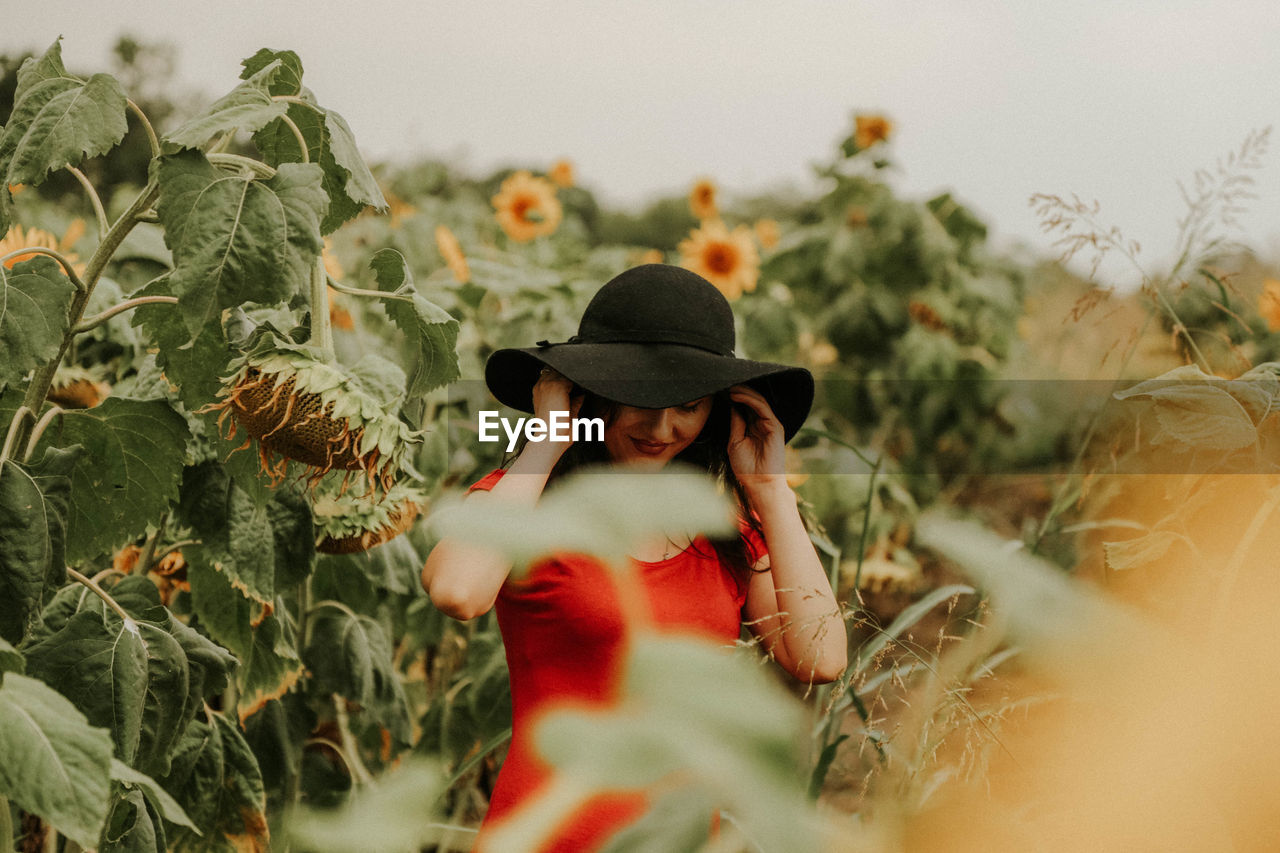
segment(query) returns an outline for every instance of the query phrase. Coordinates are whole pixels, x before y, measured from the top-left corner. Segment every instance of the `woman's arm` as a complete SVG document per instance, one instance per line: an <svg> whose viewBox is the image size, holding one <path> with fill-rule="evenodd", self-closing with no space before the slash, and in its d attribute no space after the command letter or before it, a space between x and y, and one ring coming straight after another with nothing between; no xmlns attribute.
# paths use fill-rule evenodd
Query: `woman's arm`
<svg viewBox="0 0 1280 853"><path fill-rule="evenodd" d="M748 495L763 527L768 554L756 567L769 570L752 574L745 609L748 625L777 663L799 680L816 683L835 681L847 665L847 636L842 615L822 566L800 518L794 494L781 476L778 482L768 486L761 484L748 490Z"/></svg>
<svg viewBox="0 0 1280 853"><path fill-rule="evenodd" d="M768 556L755 567L769 569L752 575L748 590L745 612L749 626L775 660L796 678L808 682L833 682L847 666L847 637L842 614L816 552L799 515L795 495L786 484L784 466L784 430L763 396L747 386L735 386L730 392L730 399L753 412L750 426L742 413L735 410L731 417L729 452L731 465L763 527Z"/></svg>
<svg viewBox="0 0 1280 853"><path fill-rule="evenodd" d="M467 620L489 612L512 568L512 562L494 550L446 537L433 548L424 565L421 575L422 583L434 606L453 619ZM504 503L528 507L536 504L556 463L572 442L547 440L528 443L511 467L488 493L472 493L466 501L492 501L492 511L500 513ZM552 411L568 411L575 416L582 399L571 400L572 383L557 373L546 371L533 388L536 415L546 420Z"/></svg>

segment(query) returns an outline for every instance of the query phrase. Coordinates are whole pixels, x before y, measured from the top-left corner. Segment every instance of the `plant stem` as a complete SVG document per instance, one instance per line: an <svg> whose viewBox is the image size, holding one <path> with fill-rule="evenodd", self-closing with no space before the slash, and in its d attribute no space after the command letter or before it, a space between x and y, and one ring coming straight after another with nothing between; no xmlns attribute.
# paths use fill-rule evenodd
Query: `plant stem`
<svg viewBox="0 0 1280 853"><path fill-rule="evenodd" d="M344 285L326 274L328 285L338 292L348 295L412 302L411 297L396 293L355 288Z"/></svg>
<svg viewBox="0 0 1280 853"><path fill-rule="evenodd" d="M148 138L153 159L160 156L162 152L160 146L156 133L151 123L145 114L137 104L131 99L127 99L126 102L128 108L132 111L142 124Z"/></svg>
<svg viewBox="0 0 1280 853"><path fill-rule="evenodd" d="M56 417L64 413L63 409L55 405L38 420L32 429L31 435L23 454L23 461L26 462L32 455L39 440L49 425Z"/></svg>
<svg viewBox="0 0 1280 853"><path fill-rule="evenodd" d="M297 124L286 114L279 116L288 128L289 127L300 146L300 155L302 163L309 163L309 149L305 138Z"/></svg>
<svg viewBox="0 0 1280 853"><path fill-rule="evenodd" d="M99 226L99 235L100 239L107 232L109 225L105 211L100 198L92 184L88 179L78 168L68 166L68 170L82 185L88 196Z"/></svg>
<svg viewBox="0 0 1280 853"><path fill-rule="evenodd" d="M322 257L317 257L312 267L310 294L310 307L311 311L309 344L321 349L330 360L334 359L333 340L330 320L327 289L328 285Z"/></svg>
<svg viewBox="0 0 1280 853"><path fill-rule="evenodd" d="M42 247L27 247L0 256L0 265L20 256L32 254L39 254L51 257L62 266L64 273L70 280L78 292L85 292L87 288L70 263L63 255L54 250Z"/></svg>
<svg viewBox="0 0 1280 853"><path fill-rule="evenodd" d="M139 563L141 570L141 574L144 576L150 572L155 557L156 549L160 540L164 535L170 513L166 512L161 518L154 535L148 540L146 548L142 558Z"/></svg>
<svg viewBox="0 0 1280 853"><path fill-rule="evenodd" d="M115 316L128 310L147 304L177 304L179 299L172 296L154 295L134 298L118 304L98 314L85 319L75 326L74 332L78 334L90 331Z"/></svg>
<svg viewBox="0 0 1280 853"><path fill-rule="evenodd" d="M159 194L159 185L152 180L139 194L103 237L88 263L84 277L84 283L73 300L70 309L70 327L65 335L57 356L36 371L26 393L23 404L34 413L42 409L52 384L54 375L68 348L75 337L75 326L80 322L94 287L115 252L128 234L137 223L137 215L151 207ZM64 264L64 269L69 270L69 265L54 253L54 257ZM80 280L72 278L73 285Z"/></svg>
<svg viewBox="0 0 1280 853"><path fill-rule="evenodd" d="M123 620L129 623L133 621L127 612L95 581L67 566L66 571L71 578L85 586L99 597Z"/></svg>
<svg viewBox="0 0 1280 853"><path fill-rule="evenodd" d="M205 155L209 162L215 165L236 166L250 170L260 177L269 179L276 174L276 170L267 164L251 158L229 153L212 153Z"/></svg>
<svg viewBox="0 0 1280 853"><path fill-rule="evenodd" d="M364 765L349 726L349 719L345 699L335 692L332 697L335 708L335 715L337 724L346 756L354 773L353 780L359 784L364 785L372 782L372 776Z"/></svg>
<svg viewBox="0 0 1280 853"><path fill-rule="evenodd" d="M13 849L13 844L14 830L10 812L10 807L8 799L4 795L0 794L0 845L3 845L2 850L9 851Z"/></svg>
<svg viewBox="0 0 1280 853"><path fill-rule="evenodd" d="M34 416L31 410L25 406L19 406L12 419L4 441L3 447L0 451L0 471L2 471L4 462L8 461L12 449L15 444L22 425L28 419L34 420Z"/></svg>

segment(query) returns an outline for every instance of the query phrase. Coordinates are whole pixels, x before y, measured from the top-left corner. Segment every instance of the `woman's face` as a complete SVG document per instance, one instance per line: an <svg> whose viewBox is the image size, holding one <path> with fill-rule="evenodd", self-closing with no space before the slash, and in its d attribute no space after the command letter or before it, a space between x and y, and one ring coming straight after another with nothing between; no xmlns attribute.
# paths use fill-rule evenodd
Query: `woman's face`
<svg viewBox="0 0 1280 853"><path fill-rule="evenodd" d="M712 409L712 396L707 396L683 405L659 409L646 409L623 405L618 405L615 415L604 431L604 441L611 459L615 464L653 469L659 469L667 464L695 440L706 424Z"/></svg>

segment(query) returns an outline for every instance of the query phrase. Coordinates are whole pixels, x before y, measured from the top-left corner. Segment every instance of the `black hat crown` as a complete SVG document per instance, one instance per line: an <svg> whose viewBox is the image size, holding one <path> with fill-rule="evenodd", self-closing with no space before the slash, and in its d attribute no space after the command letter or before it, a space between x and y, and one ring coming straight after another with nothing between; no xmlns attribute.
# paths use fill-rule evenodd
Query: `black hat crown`
<svg viewBox="0 0 1280 853"><path fill-rule="evenodd" d="M584 311L575 343L665 343L692 346L723 356L732 356L735 348L734 318L731 307L722 293L701 276L683 268L661 264L647 264L630 269L613 278L597 292Z"/></svg>

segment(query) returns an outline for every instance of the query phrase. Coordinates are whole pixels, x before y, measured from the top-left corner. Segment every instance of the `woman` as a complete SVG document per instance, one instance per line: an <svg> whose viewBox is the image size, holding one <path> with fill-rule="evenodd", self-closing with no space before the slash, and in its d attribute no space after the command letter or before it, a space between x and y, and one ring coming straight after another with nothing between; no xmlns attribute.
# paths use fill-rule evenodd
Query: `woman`
<svg viewBox="0 0 1280 853"><path fill-rule="evenodd" d="M813 381L807 370L734 358L734 321L729 303L708 281L682 268L653 263L628 270L604 285L588 305L577 334L567 342L494 352L486 366L486 382L498 401L548 421L554 411L605 420L603 442L527 442L513 462L471 486L489 492L491 503L536 504L548 482L590 462L656 472L674 460L694 465L719 478L739 504L739 535L719 542L676 535L645 544L632 554L655 625L733 644L744 621L778 665L805 683L833 681L845 667L847 642L840 611L785 481L783 447L803 423L812 401ZM423 570L423 583L436 607L456 619L471 619L496 606L510 670L513 707L513 738L480 833L544 785L550 772L531 745L533 722L538 714L563 703L607 705L618 695L626 627L612 576L598 561L575 554L557 554L535 565L522 580L508 580L512 565L497 553L446 538L431 552ZM643 794L622 793L596 796L560 828L545 850L590 851L644 811Z"/></svg>

